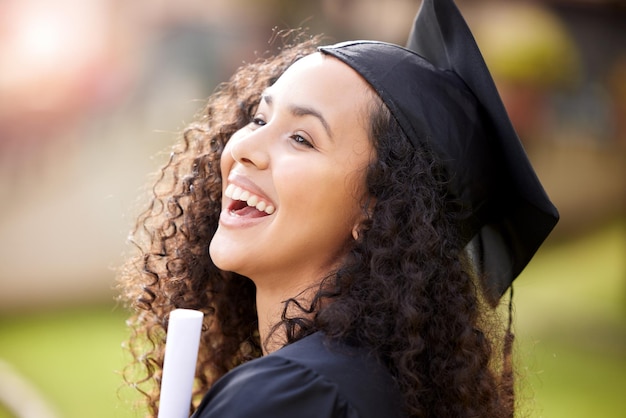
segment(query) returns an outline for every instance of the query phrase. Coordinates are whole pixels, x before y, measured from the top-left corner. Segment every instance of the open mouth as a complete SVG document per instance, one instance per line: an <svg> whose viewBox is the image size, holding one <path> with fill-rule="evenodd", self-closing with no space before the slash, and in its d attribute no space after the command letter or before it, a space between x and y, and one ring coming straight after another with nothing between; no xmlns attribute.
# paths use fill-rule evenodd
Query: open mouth
<svg viewBox="0 0 626 418"><path fill-rule="evenodd" d="M269 214L263 211L258 210L256 207L250 206L244 201L233 201L229 207L229 213L234 216L245 217L258 217L269 216Z"/></svg>
<svg viewBox="0 0 626 418"><path fill-rule="evenodd" d="M228 208L229 213L234 216L247 217L261 217L270 215L275 212L275 207L264 200L260 197L240 187L233 184L229 184L224 193L226 197L233 199Z"/></svg>

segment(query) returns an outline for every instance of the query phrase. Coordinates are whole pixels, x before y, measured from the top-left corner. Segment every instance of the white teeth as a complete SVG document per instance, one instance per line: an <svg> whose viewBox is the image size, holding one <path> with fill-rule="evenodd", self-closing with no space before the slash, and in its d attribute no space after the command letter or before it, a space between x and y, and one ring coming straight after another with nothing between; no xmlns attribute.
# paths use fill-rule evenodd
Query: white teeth
<svg viewBox="0 0 626 418"><path fill-rule="evenodd" d="M268 204L262 200L257 196L233 184L229 184L224 192L225 196L234 200L244 201L250 206L254 207L258 210L266 213L270 215L275 212L275 206Z"/></svg>
<svg viewBox="0 0 626 418"><path fill-rule="evenodd" d="M259 202L258 196L252 195L246 199L249 206L253 206L256 207ZM257 209L262 210L262 209L257 208Z"/></svg>
<svg viewBox="0 0 626 418"><path fill-rule="evenodd" d="M226 189L224 193L228 198L232 198L233 190L234 190L236 186L232 185L234 184L229 184Z"/></svg>

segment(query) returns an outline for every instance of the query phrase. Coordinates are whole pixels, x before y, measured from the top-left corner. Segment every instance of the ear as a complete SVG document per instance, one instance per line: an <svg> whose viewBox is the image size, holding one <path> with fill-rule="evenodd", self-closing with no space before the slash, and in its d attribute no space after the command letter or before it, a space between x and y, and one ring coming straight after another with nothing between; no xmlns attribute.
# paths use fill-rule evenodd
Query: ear
<svg viewBox="0 0 626 418"><path fill-rule="evenodd" d="M352 230L352 236L355 241L357 241L359 237L359 226L355 226Z"/></svg>
<svg viewBox="0 0 626 418"><path fill-rule="evenodd" d="M352 229L352 236L355 241L359 239L361 232L369 228L368 224L371 219L373 215L376 200L369 195L362 206L361 215Z"/></svg>

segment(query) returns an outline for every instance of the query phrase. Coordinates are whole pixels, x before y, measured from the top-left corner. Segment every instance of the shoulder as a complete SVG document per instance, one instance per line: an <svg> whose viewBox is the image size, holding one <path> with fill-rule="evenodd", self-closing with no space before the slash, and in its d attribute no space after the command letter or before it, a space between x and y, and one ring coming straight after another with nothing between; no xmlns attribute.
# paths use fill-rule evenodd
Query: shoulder
<svg viewBox="0 0 626 418"><path fill-rule="evenodd" d="M384 368L356 349L326 342L322 334L316 333L269 355L249 362L234 369L217 382L205 397L194 417L198 418L227 417L268 417L279 418L296 416L306 418L340 417L355 418L378 417L398 417L399 397L391 378Z"/></svg>

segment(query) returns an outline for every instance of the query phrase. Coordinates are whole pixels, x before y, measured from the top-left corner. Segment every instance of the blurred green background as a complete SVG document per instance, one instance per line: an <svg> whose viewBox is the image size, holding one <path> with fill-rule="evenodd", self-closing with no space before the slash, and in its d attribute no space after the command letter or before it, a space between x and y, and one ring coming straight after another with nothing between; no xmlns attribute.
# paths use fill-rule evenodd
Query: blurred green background
<svg viewBox="0 0 626 418"><path fill-rule="evenodd" d="M622 220L609 223L594 231L573 239L545 246L515 284L516 341L515 354L518 370L518 417L624 417L624 389L626 385L626 258L626 222ZM59 417L139 417L141 413L131 404L139 397L129 388L124 388L118 374L126 360L120 343L126 336L125 311L110 304L105 304L18 315L5 314L0 319L0 358L31 383ZM9 411L0 408L0 418L13 418ZM5 377L0 364L0 376Z"/></svg>
<svg viewBox="0 0 626 418"><path fill-rule="evenodd" d="M320 0L301 2L282 0L138 0L131 2L120 0L5 0L0 3L0 347L0 418L138 417L143 415L131 407L138 394L124 386L119 373L128 359L121 345L127 334L124 309L114 303L115 268L124 259L126 233L142 203L139 198L150 176L167 157L167 147L202 105L202 100L238 66L279 45L269 43L274 28L307 27L310 33L324 32L331 42L363 37L403 44L420 0ZM618 0L457 1L471 26L514 124L547 191L561 212L562 220L515 285L516 358L518 367L518 417L623 417L626 388L626 32L626 6Z"/></svg>

